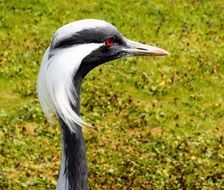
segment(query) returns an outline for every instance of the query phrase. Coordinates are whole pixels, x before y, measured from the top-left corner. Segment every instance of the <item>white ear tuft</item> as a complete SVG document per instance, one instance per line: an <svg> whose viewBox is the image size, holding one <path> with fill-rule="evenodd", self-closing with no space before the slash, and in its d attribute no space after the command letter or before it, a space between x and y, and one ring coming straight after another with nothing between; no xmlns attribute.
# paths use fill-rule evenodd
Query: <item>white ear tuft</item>
<svg viewBox="0 0 224 190"><path fill-rule="evenodd" d="M103 45L99 43L91 43L89 44L83 44L61 49L55 50L50 52L50 48L48 47L44 55L38 77L37 86L38 97L42 108L49 122L52 123L53 121L52 113L57 115L59 117L65 122L72 132L76 132L75 124L82 125L87 125L80 117L72 108L77 106L78 97L77 92L73 84L74 75L75 75L83 59L84 58L93 51ZM49 53L51 55L49 58Z"/></svg>

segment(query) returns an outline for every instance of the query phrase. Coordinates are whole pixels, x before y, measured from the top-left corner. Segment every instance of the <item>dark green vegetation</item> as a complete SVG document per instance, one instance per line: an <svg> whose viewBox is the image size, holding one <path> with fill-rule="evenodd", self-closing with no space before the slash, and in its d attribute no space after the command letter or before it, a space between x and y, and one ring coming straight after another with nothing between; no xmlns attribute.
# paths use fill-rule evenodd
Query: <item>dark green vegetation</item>
<svg viewBox="0 0 224 190"><path fill-rule="evenodd" d="M56 124L50 127L42 113L35 92L35 83L42 56L50 41L50 37L57 28L71 21L86 18L97 18L104 19L115 24L125 36L132 39L157 45L169 51L171 56L163 58L131 58L114 61L96 69L87 76L83 84L81 100L81 105L82 118L92 124L94 128L84 128L89 165L89 181L90 189L131 189L135 190L140 189L224 189L224 42L224 4L222 0L206 1L193 0L189 1L149 1L145 0L135 1L88 1L34 0L0 0L0 154L0 189L54 189L57 181L61 152L60 127Z"/></svg>

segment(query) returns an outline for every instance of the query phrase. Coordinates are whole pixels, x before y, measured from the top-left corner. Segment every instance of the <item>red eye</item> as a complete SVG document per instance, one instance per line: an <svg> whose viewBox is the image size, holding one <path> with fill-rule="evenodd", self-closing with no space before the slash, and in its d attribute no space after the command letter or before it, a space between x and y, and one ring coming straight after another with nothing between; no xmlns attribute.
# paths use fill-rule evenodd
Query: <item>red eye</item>
<svg viewBox="0 0 224 190"><path fill-rule="evenodd" d="M114 42L114 38L112 37L111 37L105 40L105 46L108 48L112 47L112 46Z"/></svg>

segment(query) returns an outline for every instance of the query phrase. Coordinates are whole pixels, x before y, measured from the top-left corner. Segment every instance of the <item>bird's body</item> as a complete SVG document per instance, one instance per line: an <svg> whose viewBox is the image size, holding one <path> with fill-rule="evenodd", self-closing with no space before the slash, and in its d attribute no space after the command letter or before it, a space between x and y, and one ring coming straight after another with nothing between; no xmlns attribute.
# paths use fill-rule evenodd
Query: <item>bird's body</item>
<svg viewBox="0 0 224 190"><path fill-rule="evenodd" d="M79 100L81 84L83 79L89 71L101 64L119 58L126 56L147 55L166 55L169 53L164 50L151 46L144 45L124 38L114 26L102 20L88 19L70 23L58 29L53 37L51 45L48 47L43 58L38 78L37 90L39 99L44 112L49 121L52 121L52 113L55 113L60 122L63 142L62 143L62 159L60 173L57 188L59 190L84 190L88 189L87 176L87 164L84 141L81 126L85 124L80 118L80 107Z"/></svg>

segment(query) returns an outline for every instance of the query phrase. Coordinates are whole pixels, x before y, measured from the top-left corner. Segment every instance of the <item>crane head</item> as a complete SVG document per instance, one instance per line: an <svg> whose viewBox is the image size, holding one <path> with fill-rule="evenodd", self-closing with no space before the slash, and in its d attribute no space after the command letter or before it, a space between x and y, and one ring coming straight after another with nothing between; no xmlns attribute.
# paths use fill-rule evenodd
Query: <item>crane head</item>
<svg viewBox="0 0 224 190"><path fill-rule="evenodd" d="M91 70L95 67L106 62L123 57L128 56L164 56L169 54L168 52L162 49L158 48L154 46L150 46L136 42L127 39L120 33L116 27L109 23L105 21L92 19L87 19L85 20L77 21L66 25L57 30L53 38L51 46L51 51L63 50L74 47L78 47L81 49L76 51L79 53L87 53L82 58L79 67L83 67L78 71L84 76ZM74 55L74 59L76 58Z"/></svg>
<svg viewBox="0 0 224 190"><path fill-rule="evenodd" d="M73 81L75 80L83 79L88 72L99 65L118 58L130 56L164 56L169 54L168 52L155 46L151 46L132 41L124 37L115 26L105 21L93 19L88 19L84 20L76 21L63 26L56 31L52 39L51 45L47 49L43 58L41 67L38 78L37 90L39 99L44 112L48 119L51 121L51 112L55 113L59 117L70 127L71 131L75 132L75 129L72 127L74 123L81 125L85 123L79 118L77 111L73 111L77 104L78 93Z"/></svg>

